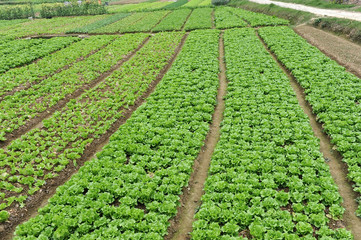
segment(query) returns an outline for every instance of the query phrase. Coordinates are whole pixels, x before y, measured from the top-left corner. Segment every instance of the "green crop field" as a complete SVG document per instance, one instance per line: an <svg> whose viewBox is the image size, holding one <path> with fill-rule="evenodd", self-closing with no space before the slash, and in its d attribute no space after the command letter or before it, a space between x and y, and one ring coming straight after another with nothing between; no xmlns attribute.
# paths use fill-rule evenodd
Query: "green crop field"
<svg viewBox="0 0 361 240"><path fill-rule="evenodd" d="M162 2L153 1L109 6L109 13L103 15L43 18L0 21L0 239L57 239L193 239L197 240L216 239L226 240L245 239L326 240L333 239L348 240L360 238L357 226L361 216L361 207L358 203L361 190L361 108L361 79L350 73L294 32L285 19L225 6L213 6L209 0ZM345 194L344 188L350 189L351 194ZM339 169L330 163L339 162ZM326 137L321 138L316 129Z"/></svg>

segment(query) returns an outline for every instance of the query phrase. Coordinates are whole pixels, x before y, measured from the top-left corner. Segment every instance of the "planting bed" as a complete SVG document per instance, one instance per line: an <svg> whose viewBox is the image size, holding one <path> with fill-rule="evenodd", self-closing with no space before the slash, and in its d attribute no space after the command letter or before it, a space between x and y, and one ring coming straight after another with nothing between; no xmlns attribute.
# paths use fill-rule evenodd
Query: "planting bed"
<svg viewBox="0 0 361 240"><path fill-rule="evenodd" d="M287 20L230 7L213 7L208 0L193 0L173 2L148 2L112 7L117 13L112 15L71 17L0 22L0 239L215 239L344 239L361 239L361 208L357 202L361 193L360 126L361 80L327 57L289 28Z"/></svg>

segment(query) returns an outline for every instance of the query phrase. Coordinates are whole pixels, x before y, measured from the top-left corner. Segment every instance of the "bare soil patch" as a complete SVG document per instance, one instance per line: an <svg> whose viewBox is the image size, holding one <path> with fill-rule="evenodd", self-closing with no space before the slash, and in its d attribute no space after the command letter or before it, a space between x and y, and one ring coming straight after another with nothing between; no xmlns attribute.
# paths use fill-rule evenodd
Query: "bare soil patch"
<svg viewBox="0 0 361 240"><path fill-rule="evenodd" d="M361 46L336 35L315 28L307 25L301 25L294 28L295 31L309 42L309 43L318 48L325 54L329 57L336 61L343 66L349 71L361 78Z"/></svg>

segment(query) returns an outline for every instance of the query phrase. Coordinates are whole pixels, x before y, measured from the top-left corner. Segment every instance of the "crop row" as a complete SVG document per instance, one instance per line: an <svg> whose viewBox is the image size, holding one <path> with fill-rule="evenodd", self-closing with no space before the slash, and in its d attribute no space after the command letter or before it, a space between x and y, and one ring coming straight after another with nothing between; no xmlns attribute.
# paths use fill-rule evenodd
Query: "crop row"
<svg viewBox="0 0 361 240"><path fill-rule="evenodd" d="M131 14L125 13L120 13L112 15L111 15L108 17L84 26L82 26L78 28L73 29L67 32L68 33L87 33L97 29L113 23L118 21L130 15Z"/></svg>
<svg viewBox="0 0 361 240"><path fill-rule="evenodd" d="M220 29L224 29L238 27L245 27L249 25L238 16L228 11L228 8L219 7L215 9L215 22L216 28Z"/></svg>
<svg viewBox="0 0 361 240"><path fill-rule="evenodd" d="M44 57L38 61L28 65L10 70L0 76L0 96L1 96L21 86L25 87L39 82L45 78L54 74L66 66L70 66L79 59L83 58L93 52L112 41L114 38L110 38L98 36L94 36L77 42L65 48L50 55ZM74 38L61 38L61 41L65 43Z"/></svg>
<svg viewBox="0 0 361 240"><path fill-rule="evenodd" d="M218 84L218 42L219 32L214 30L195 31L190 34L178 58L156 89L143 105L139 107L111 138L109 142L96 158L86 163L69 181L59 188L46 207L39 210L39 215L18 226L15 239L35 238L68 239L114 239L118 238L127 239L163 239L169 225L169 219L175 216L182 188L187 185L194 161L199 152L208 131L214 108Z"/></svg>
<svg viewBox="0 0 361 240"><path fill-rule="evenodd" d="M190 0L188 3L183 6L184 7L196 7L204 0Z"/></svg>
<svg viewBox="0 0 361 240"><path fill-rule="evenodd" d="M95 22L107 17L107 15L101 15L97 16L90 16L68 17L58 17L50 19L39 19L5 27L0 29L0 35L4 35L16 37L21 37L31 35L47 34L51 34L64 33L73 29L84 26L93 22Z"/></svg>
<svg viewBox="0 0 361 240"><path fill-rule="evenodd" d="M171 12L169 11L153 11L155 12L150 12L148 13L141 19L135 23L122 29L120 32L148 32L158 23L168 14Z"/></svg>
<svg viewBox="0 0 361 240"><path fill-rule="evenodd" d="M33 130L8 147L4 154L6 164L14 174L8 173L4 182L9 182L13 185L21 186L24 190L16 190L17 195L26 196L34 193L41 188L48 178L52 178L56 173L61 171L73 160L74 166L86 148L108 130L116 120L122 117L122 112L130 106L148 89L148 85L152 82L167 63L182 38L183 33L156 34L132 59L126 62L103 82L96 87L83 94L79 99L70 101L65 108L57 112L49 119L43 121L44 128ZM141 43L147 35L143 34L123 36L123 44L131 44L134 48ZM8 201L13 199L5 196L3 201ZM26 186L32 191L25 192ZM38 160L29 162L29 158Z"/></svg>
<svg viewBox="0 0 361 240"><path fill-rule="evenodd" d="M191 13L191 10L189 9L178 9L180 10L175 10L169 14L157 25L152 29L152 32L166 31L177 30L181 30L181 29L190 13Z"/></svg>
<svg viewBox="0 0 361 240"><path fill-rule="evenodd" d="M136 45L130 44L125 40L116 36L103 36L103 38L116 39L114 41L101 50L82 61L76 63L69 68L54 75L27 89L16 92L12 96L7 96L4 100L0 102L0 136L4 137L6 133L10 133L24 125L59 102L85 85L90 83L95 80L117 63L127 54L135 49Z"/></svg>
<svg viewBox="0 0 361 240"><path fill-rule="evenodd" d="M108 33L121 32L125 31L130 27L145 17L148 13L144 13L143 12L139 13L135 13L112 24L90 31L93 33L104 33L104 32Z"/></svg>
<svg viewBox="0 0 361 240"><path fill-rule="evenodd" d="M260 30L260 34L272 51L276 54L278 59L289 69L300 84L305 90L306 96L306 100L311 104L313 111L323 125L324 130L331 138L331 142L337 146L337 150L341 153L348 166L348 177L355 183L354 187L354 191L361 193L361 162L360 158L361 142L360 136L361 124L360 94L361 84L360 79L348 72L334 61L328 58L316 48L309 44L289 28L285 27L280 27L276 28L268 28ZM361 205L357 211L357 215L361 217Z"/></svg>
<svg viewBox="0 0 361 240"><path fill-rule="evenodd" d="M188 0L177 0L177 1L170 4L164 7L162 8L166 10L176 9L186 4L187 4Z"/></svg>
<svg viewBox="0 0 361 240"><path fill-rule="evenodd" d="M0 20L0 28L6 27L7 26L14 25L28 21L27 19L17 19L13 20Z"/></svg>
<svg viewBox="0 0 361 240"><path fill-rule="evenodd" d="M212 4L211 0L203 0L202 2L198 4L198 7L212 6Z"/></svg>
<svg viewBox="0 0 361 240"><path fill-rule="evenodd" d="M212 6L211 1L212 0L191 0L186 4L182 6L188 8L204 7L208 7Z"/></svg>
<svg viewBox="0 0 361 240"><path fill-rule="evenodd" d="M328 222L342 218L344 209L340 204L342 200L328 168L319 150L319 141L314 135L307 117L300 107L288 79L258 39L253 28L226 30L224 35L228 85L226 98L224 116L221 126L221 135L213 156L205 186L205 193L202 197L202 205L193 224L193 239L246 239L245 237L260 239L352 239L351 233L342 228L333 230L329 228Z"/></svg>
<svg viewBox="0 0 361 240"><path fill-rule="evenodd" d="M249 23L252 27L263 26L285 25L289 24L289 21L284 19L278 18L274 16L270 16L263 14L249 11L238 8L233 8L229 7L228 10L236 15L237 15Z"/></svg>
<svg viewBox="0 0 361 240"><path fill-rule="evenodd" d="M8 42L4 44L0 45L0 74L12 68L26 64L32 61L45 56L55 51L65 47L77 40L77 38L53 38L51 39L40 39L20 40L16 40Z"/></svg>
<svg viewBox="0 0 361 240"><path fill-rule="evenodd" d="M198 9L194 9L185 25L185 30L203 29L212 28L212 17L211 15L213 11L213 8L196 8Z"/></svg>
<svg viewBox="0 0 361 240"><path fill-rule="evenodd" d="M142 5L131 10L134 11L149 11L154 10L161 9L166 6L170 4L170 2L163 2L160 1L156 2L151 2L145 3Z"/></svg>
<svg viewBox="0 0 361 240"><path fill-rule="evenodd" d="M134 4L118 5L114 5L109 7L109 11L113 13L126 12L133 12L148 11L164 9L167 9L167 6L171 5L174 3L166 2L142 2L144 3ZM174 8L174 7L175 6L171 7Z"/></svg>

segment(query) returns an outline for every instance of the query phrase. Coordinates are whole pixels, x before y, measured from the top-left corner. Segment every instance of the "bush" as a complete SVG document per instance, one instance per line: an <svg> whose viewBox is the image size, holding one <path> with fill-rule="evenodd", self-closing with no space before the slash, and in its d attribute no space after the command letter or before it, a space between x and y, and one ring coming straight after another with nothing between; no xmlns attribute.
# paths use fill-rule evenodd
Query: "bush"
<svg viewBox="0 0 361 240"><path fill-rule="evenodd" d="M0 19L3 20L21 19L25 19L29 17L34 17L34 11L32 5L28 5L8 6L0 8Z"/></svg>
<svg viewBox="0 0 361 240"><path fill-rule="evenodd" d="M73 2L66 5L65 5L61 3L54 5L55 4L48 5L44 4L40 12L41 17L45 18L49 18L57 16L71 16L92 15L98 15L107 13L105 6L101 5L97 5L99 4L93 2L89 3L88 2L79 4L77 2Z"/></svg>
<svg viewBox="0 0 361 240"><path fill-rule="evenodd" d="M212 5L218 6L219 5L224 5L228 4L229 0L212 0L211 3L212 1Z"/></svg>

